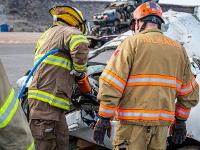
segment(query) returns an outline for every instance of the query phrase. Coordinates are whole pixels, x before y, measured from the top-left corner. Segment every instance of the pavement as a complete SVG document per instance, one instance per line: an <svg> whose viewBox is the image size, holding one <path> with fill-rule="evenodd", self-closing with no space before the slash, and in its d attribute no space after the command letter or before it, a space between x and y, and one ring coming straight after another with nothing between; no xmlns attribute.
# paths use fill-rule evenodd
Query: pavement
<svg viewBox="0 0 200 150"><path fill-rule="evenodd" d="M32 68L33 64L34 52L34 47L36 42L41 34L42 33L21 33L15 32L9 33L1 33L0 31L0 58L3 63L5 69L7 73L9 80L14 88L16 89L17 88L16 83L16 81L24 75L28 70ZM108 51L102 53L98 56L92 59L91 61L96 62L106 63L109 59L113 51Z"/></svg>
<svg viewBox="0 0 200 150"><path fill-rule="evenodd" d="M3 63L5 69L8 76L10 82L13 86L17 90L16 81L24 75L27 71L33 67L34 50L35 44L39 38L41 34L41 33L14 32L10 32L4 33L0 32L0 58ZM91 61L95 62L99 62L106 63L109 59L113 52L114 51L106 51L91 60Z"/></svg>
<svg viewBox="0 0 200 150"><path fill-rule="evenodd" d="M18 79L24 75L27 70L31 68L33 63L34 49L34 44L0 44L0 58L3 63L5 69L7 73L9 79L12 85L16 88L16 84L15 84Z"/></svg>
<svg viewBox="0 0 200 150"><path fill-rule="evenodd" d="M16 81L25 74L27 70L28 70L32 67L34 54L34 46L37 41L38 40L42 33L28 32L0 32L0 58L3 63L9 79L12 85L16 88Z"/></svg>

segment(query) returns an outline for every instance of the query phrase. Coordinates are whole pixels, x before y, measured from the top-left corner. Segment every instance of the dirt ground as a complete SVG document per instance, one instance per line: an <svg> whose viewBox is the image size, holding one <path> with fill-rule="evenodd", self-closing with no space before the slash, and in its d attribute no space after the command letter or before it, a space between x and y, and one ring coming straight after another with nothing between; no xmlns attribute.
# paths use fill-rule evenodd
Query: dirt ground
<svg viewBox="0 0 200 150"><path fill-rule="evenodd" d="M36 43L39 38L40 37L42 33L30 32L0 32L0 44L27 44Z"/></svg>

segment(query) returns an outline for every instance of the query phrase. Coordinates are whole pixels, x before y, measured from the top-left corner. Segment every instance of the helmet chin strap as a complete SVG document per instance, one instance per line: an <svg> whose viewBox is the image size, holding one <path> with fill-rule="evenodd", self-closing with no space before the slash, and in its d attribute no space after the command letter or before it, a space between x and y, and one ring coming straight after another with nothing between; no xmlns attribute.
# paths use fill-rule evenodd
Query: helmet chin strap
<svg viewBox="0 0 200 150"><path fill-rule="evenodd" d="M139 31L139 32L143 32L141 31L145 30L147 23L145 20Z"/></svg>
<svg viewBox="0 0 200 150"><path fill-rule="evenodd" d="M57 16L55 15L53 15L53 21L57 21Z"/></svg>

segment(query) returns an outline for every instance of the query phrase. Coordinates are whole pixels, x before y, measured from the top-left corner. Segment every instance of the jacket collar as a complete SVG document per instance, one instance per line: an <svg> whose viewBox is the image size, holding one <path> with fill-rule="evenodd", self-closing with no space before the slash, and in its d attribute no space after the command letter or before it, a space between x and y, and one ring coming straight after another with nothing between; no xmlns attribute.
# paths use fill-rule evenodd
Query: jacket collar
<svg viewBox="0 0 200 150"><path fill-rule="evenodd" d="M159 29L147 29L139 33L144 34L152 32L155 32L163 34L161 30Z"/></svg>
<svg viewBox="0 0 200 150"><path fill-rule="evenodd" d="M68 26L69 25L65 23L60 21L57 21L53 22L53 23L52 27L60 25L64 26Z"/></svg>

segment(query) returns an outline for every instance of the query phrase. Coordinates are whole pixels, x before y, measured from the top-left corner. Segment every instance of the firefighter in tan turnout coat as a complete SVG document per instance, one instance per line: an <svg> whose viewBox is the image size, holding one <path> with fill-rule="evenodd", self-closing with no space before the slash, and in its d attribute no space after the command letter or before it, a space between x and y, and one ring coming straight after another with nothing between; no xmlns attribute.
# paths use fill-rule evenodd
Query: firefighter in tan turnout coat
<svg viewBox="0 0 200 150"><path fill-rule="evenodd" d="M136 35L129 37L122 42L115 51L100 78L100 84L98 98L101 102L99 110L99 119L95 127L94 134L94 140L102 145L106 131L110 136L110 119L114 117L119 120L114 141L114 149L126 148L129 150L138 150L153 149L162 150L166 149L166 142L169 126L172 125L172 141L177 144L181 144L185 140L186 132L186 126L185 122L189 116L191 108L197 104L199 91L197 83L190 69L190 63L185 50L179 43L163 35L160 29L163 22L162 15L162 11L159 5L151 1L149 1L140 5L133 13L132 27L135 29Z"/></svg>
<svg viewBox="0 0 200 150"><path fill-rule="evenodd" d="M22 110L19 103L19 99L16 98L15 92L13 88L11 86L9 82L5 71L1 61L0 62L0 112L0 149L3 150L35 150L34 143L29 126L23 111Z"/></svg>
<svg viewBox="0 0 200 150"><path fill-rule="evenodd" d="M65 114L70 108L71 103L70 100L72 92L72 87L74 83L76 78L85 79L84 74L87 66L88 46L88 39L82 34L86 31L85 21L80 11L74 8L67 6L58 6L50 9L50 13L54 19L53 26L48 29L41 37L38 42L36 46L35 53L35 63L46 53L51 50L57 48L59 49L59 52L48 56L39 66L35 72L33 76L33 80L29 89L28 95L30 108L30 125L35 142L37 150L68 150L68 129L65 117ZM86 79L85 82L89 82Z"/></svg>

